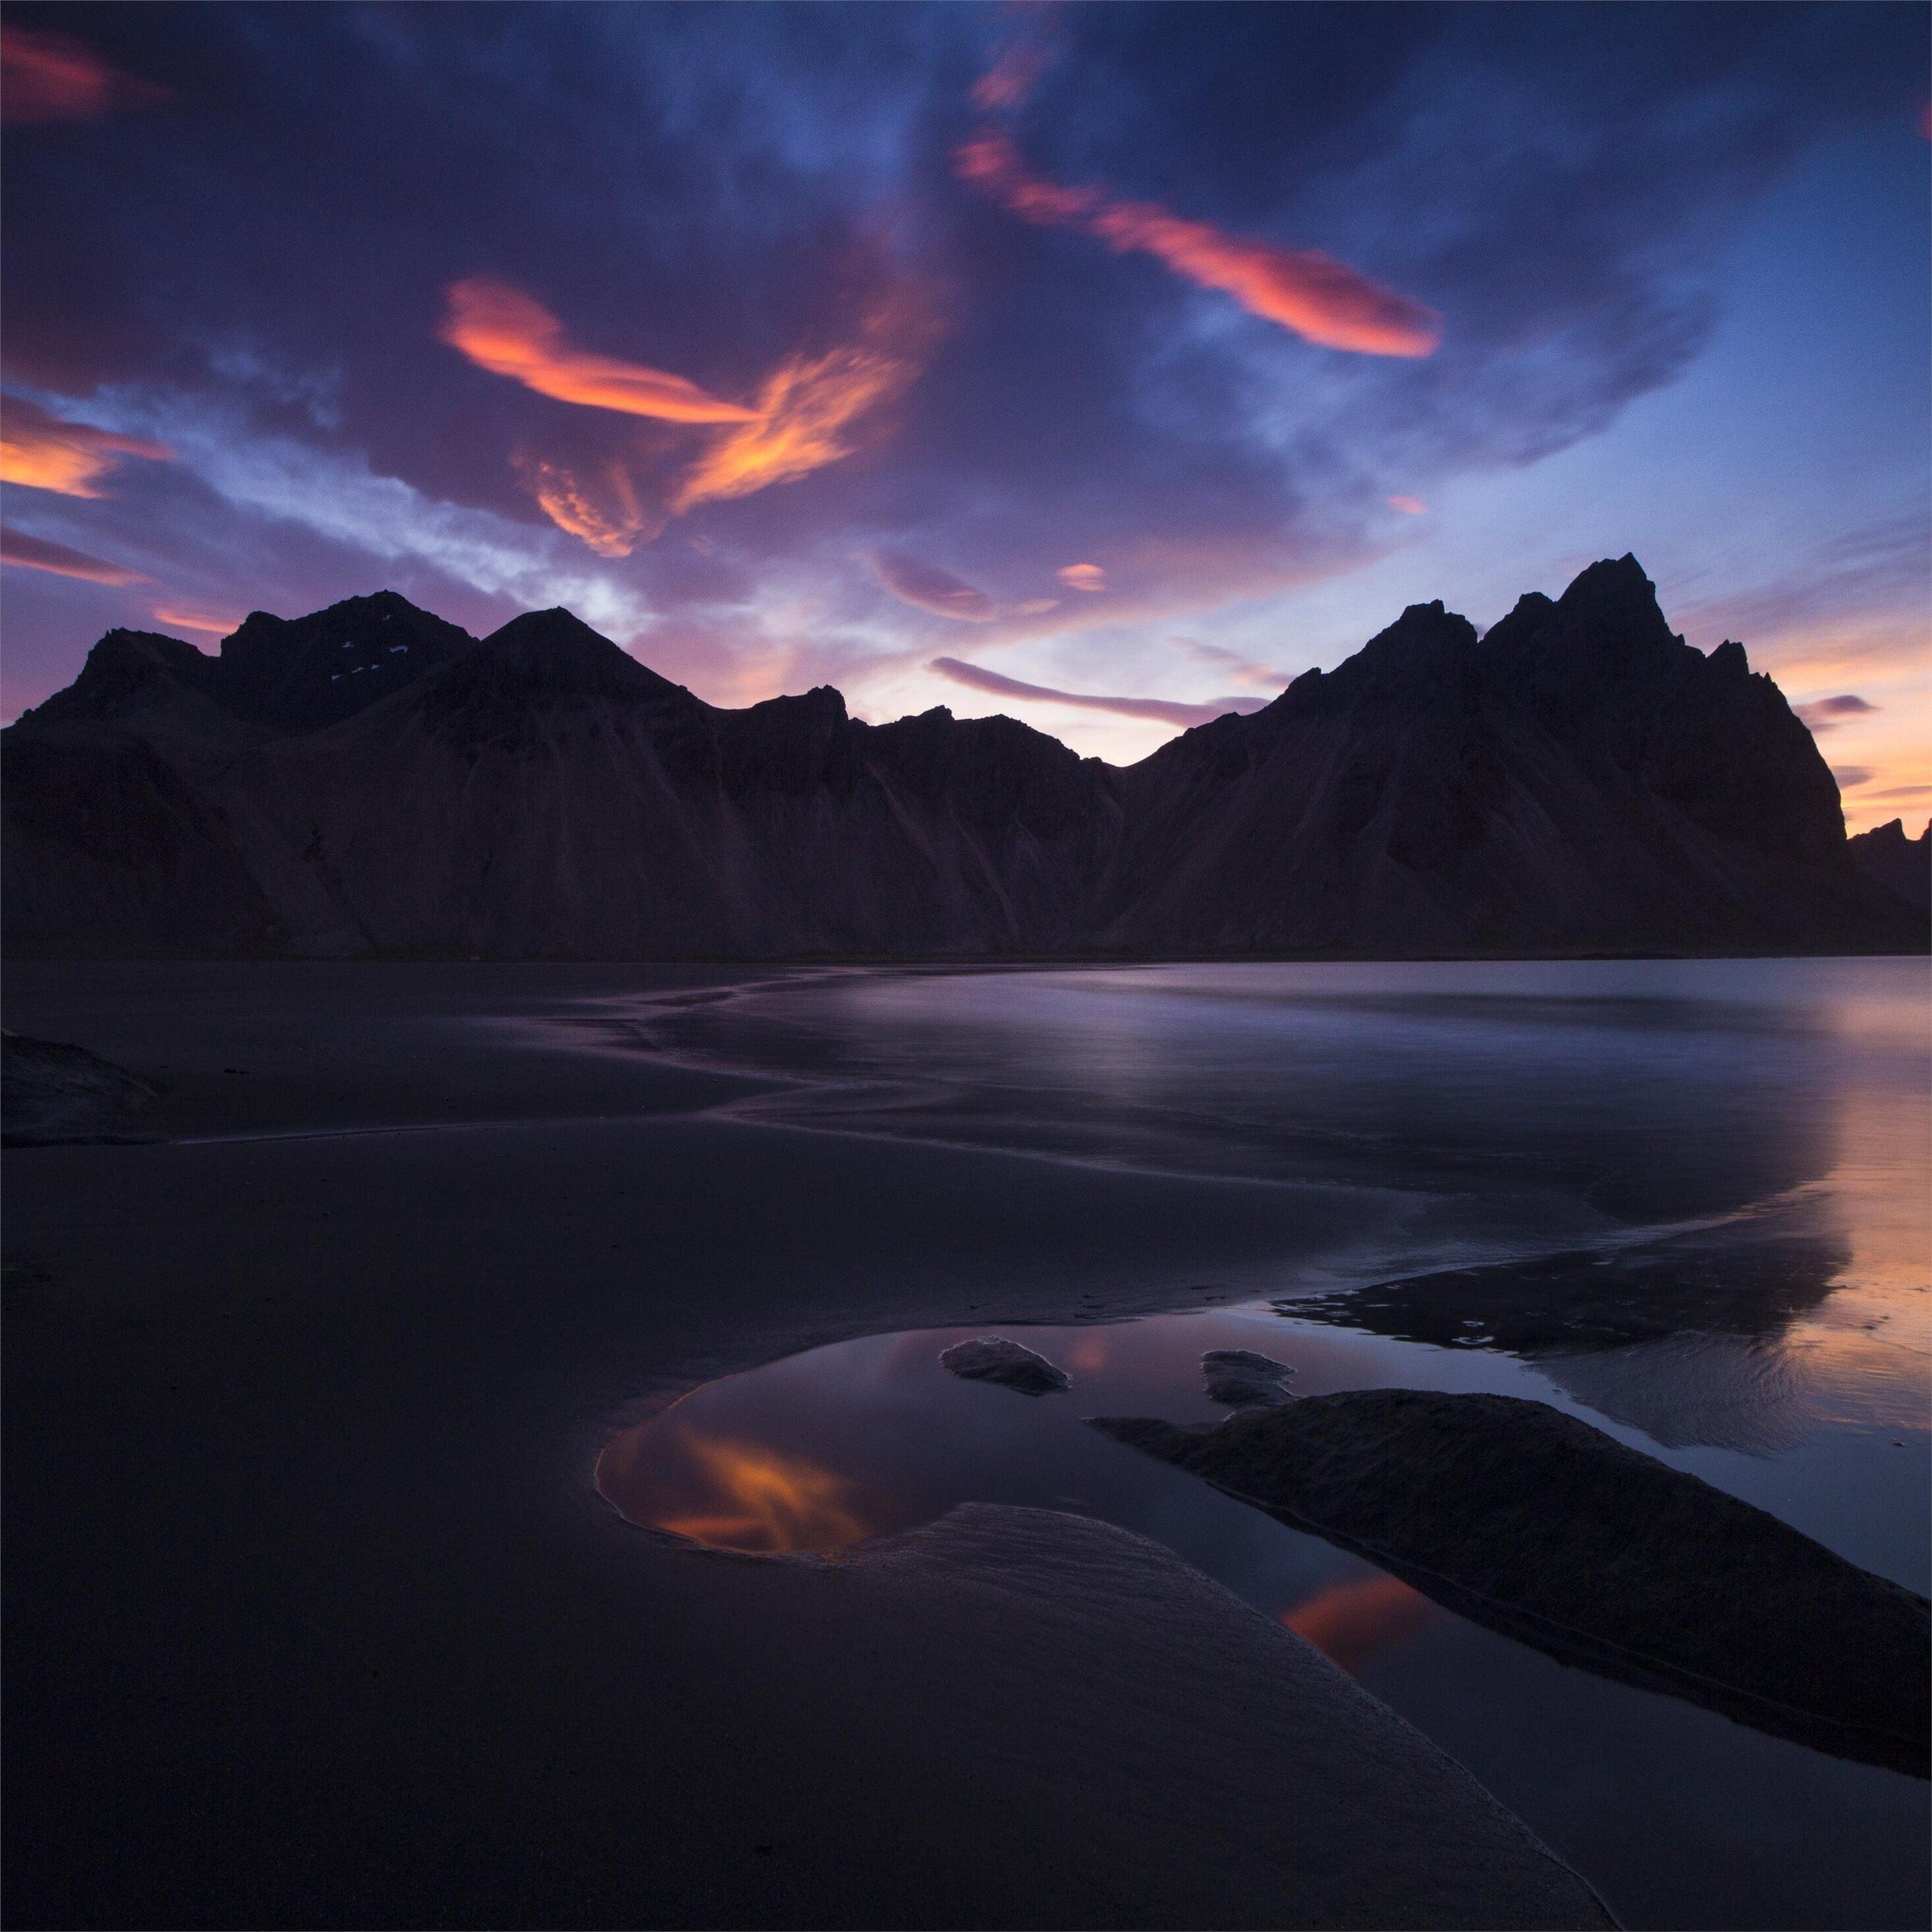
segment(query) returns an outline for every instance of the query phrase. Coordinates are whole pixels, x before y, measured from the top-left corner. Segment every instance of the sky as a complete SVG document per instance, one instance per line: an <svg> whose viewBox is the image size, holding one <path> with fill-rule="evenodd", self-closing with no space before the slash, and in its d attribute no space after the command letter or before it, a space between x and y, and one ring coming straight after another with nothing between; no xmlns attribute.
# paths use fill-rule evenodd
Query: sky
<svg viewBox="0 0 1932 1932"><path fill-rule="evenodd" d="M858 717L1006 712L1118 764L1226 709L1258 709L1303 669L1335 664L1414 602L1441 598L1483 626L1598 558L1635 551L1692 644L1739 638L1818 732L1855 828L1932 813L1932 114L1927 10L1917 5L928 4L8 5L0 14L4 716L59 688L112 626L164 631L209 650L252 609L290 616L388 587L481 634L523 610L562 604L709 702L734 706L832 682Z"/></svg>

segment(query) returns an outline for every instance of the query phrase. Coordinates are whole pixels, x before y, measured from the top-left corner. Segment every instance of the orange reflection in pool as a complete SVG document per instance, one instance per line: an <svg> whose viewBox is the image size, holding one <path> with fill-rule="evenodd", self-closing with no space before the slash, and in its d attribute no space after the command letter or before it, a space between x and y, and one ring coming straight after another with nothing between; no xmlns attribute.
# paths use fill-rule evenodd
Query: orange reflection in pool
<svg viewBox="0 0 1932 1932"><path fill-rule="evenodd" d="M679 1444L699 1479L700 1507L692 1512L658 1517L658 1526L712 1546L771 1553L827 1549L862 1540L869 1532L850 1503L849 1485L832 1473L764 1446L686 1435Z"/></svg>
<svg viewBox="0 0 1932 1932"><path fill-rule="evenodd" d="M1394 1576L1376 1575L1330 1586L1280 1616L1282 1623L1318 1648L1341 1669L1352 1673L1383 1652L1408 1639L1443 1612L1432 1600Z"/></svg>

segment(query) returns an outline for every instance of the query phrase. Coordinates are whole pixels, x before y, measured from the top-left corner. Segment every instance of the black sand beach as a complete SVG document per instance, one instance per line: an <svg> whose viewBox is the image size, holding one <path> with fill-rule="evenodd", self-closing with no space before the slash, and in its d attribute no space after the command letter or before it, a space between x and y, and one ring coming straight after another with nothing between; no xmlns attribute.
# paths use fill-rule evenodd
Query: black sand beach
<svg viewBox="0 0 1932 1932"><path fill-rule="evenodd" d="M1257 1292L1262 1273L1334 1233L1340 1198L694 1118L747 1085L634 1056L539 1050L484 1022L609 992L706 986L729 974L616 968L278 964L14 968L9 1022L23 1033L78 1042L164 1086L164 1145L23 1150L8 1160L8 1916L14 1924L1202 1925L1604 1924L1594 1897L1450 1764L1303 1646L1139 1539L1070 1516L977 1510L854 1559L772 1562L694 1552L624 1523L594 1492L591 1466L610 1430L696 1382L838 1336L950 1320L1085 1320Z"/></svg>

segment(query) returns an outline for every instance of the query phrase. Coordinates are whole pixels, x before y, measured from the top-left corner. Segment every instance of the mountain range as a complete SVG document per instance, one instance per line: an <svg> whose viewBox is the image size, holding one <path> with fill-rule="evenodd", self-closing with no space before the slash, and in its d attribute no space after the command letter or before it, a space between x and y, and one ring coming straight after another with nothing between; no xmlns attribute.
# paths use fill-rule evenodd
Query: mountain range
<svg viewBox="0 0 1932 1932"><path fill-rule="evenodd" d="M959 719L943 708L877 726L853 718L830 686L733 710L705 704L560 609L524 614L479 640L387 590L292 621L255 613L210 656L169 635L115 629L95 644L76 680L0 734L8 950L41 956L466 956L534 958L1154 956L1888 950L1924 946L1924 841L1847 840L1836 784L1808 730L1733 641L1705 656L1672 632L1640 565L1629 556L1586 568L1557 600L1532 592L1484 634L1438 602L1414 606L1332 672L1308 671L1264 710L1198 726L1129 768L1112 767L1010 718Z"/></svg>

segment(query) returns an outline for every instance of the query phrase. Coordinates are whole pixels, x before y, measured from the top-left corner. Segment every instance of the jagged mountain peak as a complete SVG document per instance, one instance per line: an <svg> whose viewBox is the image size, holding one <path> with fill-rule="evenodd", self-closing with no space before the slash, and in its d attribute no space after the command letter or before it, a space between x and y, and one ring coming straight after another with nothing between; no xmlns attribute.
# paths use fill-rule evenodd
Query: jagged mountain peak
<svg viewBox="0 0 1932 1932"><path fill-rule="evenodd" d="M829 684L736 710L707 706L562 608L525 613L478 641L386 592L290 621L256 614L212 659L158 634L110 633L74 686L8 738L9 933L29 950L430 950L621 958L857 952L913 956L1092 950L1125 955L1889 946L1919 934L1901 895L1925 873L1924 846L1891 827L1848 854L1836 788L1808 730L1734 642L1705 657L1671 633L1642 567L1628 556L1592 566L1558 598L1529 595L1485 636L1438 600L1414 604L1333 672L1308 672L1265 710L1204 724L1121 772L1012 718L956 718L944 706L878 727L854 720Z"/></svg>
<svg viewBox="0 0 1932 1932"><path fill-rule="evenodd" d="M1654 652L1683 642L1671 629L1662 611L1655 586L1633 554L1593 563L1579 573L1557 601L1554 616L1568 635L1587 639L1595 648Z"/></svg>
<svg viewBox="0 0 1932 1932"><path fill-rule="evenodd" d="M475 642L467 632L415 605L392 590L347 598L301 618L283 619L266 612L254 611L223 643L208 686L211 696L238 716L286 732L314 730L339 722L467 652Z"/></svg>

